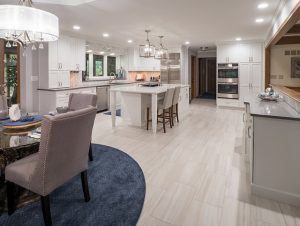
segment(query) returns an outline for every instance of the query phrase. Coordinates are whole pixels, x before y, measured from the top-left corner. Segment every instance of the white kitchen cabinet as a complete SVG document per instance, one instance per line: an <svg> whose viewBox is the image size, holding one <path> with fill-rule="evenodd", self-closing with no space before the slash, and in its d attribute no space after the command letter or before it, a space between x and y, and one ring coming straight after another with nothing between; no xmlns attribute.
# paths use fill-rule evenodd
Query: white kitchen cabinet
<svg viewBox="0 0 300 226"><path fill-rule="evenodd" d="M55 70L57 71L49 71L48 84L49 85L45 88L62 88L69 87L70 85L70 72L68 71L61 71Z"/></svg>
<svg viewBox="0 0 300 226"><path fill-rule="evenodd" d="M49 70L56 70L77 71L81 71L85 70L85 42L84 40L72 38L64 36L61 36L58 41L49 43L48 52L49 50Z"/></svg>
<svg viewBox="0 0 300 226"><path fill-rule="evenodd" d="M189 111L187 111L189 107L189 87L182 87L180 93L178 104L178 109L179 117L181 116L179 115L184 115Z"/></svg>
<svg viewBox="0 0 300 226"><path fill-rule="evenodd" d="M245 153L246 161L250 163L249 165L250 169L249 168L250 173L250 177L251 179L250 183L252 183L252 177L253 153L253 118L250 114L250 106L249 104L245 104L245 112L243 116L244 124L244 139Z"/></svg>
<svg viewBox="0 0 300 226"><path fill-rule="evenodd" d="M251 95L256 95L261 91L262 87L262 68L261 63L240 63L239 68L239 99L240 101L239 106L242 107L244 106L244 97Z"/></svg>
<svg viewBox="0 0 300 226"><path fill-rule="evenodd" d="M245 62L243 63L250 62L262 62L262 44L260 43L238 43L236 44L230 44L218 45L217 48L217 59L218 63L238 63Z"/></svg>
<svg viewBox="0 0 300 226"><path fill-rule="evenodd" d="M128 62L129 66L128 70L131 71L159 71L160 69L160 60L159 60L152 58L144 58L139 56L139 49L137 48L133 48L128 51Z"/></svg>

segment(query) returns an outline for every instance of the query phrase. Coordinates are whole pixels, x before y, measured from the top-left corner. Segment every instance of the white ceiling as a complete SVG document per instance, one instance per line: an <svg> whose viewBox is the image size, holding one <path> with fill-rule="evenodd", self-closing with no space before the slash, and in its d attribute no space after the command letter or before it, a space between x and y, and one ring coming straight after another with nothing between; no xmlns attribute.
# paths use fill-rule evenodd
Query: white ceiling
<svg viewBox="0 0 300 226"><path fill-rule="evenodd" d="M62 33L71 34L75 36L82 37L93 42L108 43L122 47L131 46L127 42L128 39L133 39L135 44L140 44L144 42L145 38L144 29L152 29L151 40L156 43L158 42L158 35L165 35L165 42L168 47L176 47L182 45L186 40L190 41L193 47L214 45L216 42L229 41L234 41L236 37L242 37L243 40L253 40L264 39L271 25L273 17L281 0L97 0L93 1L85 0L81 1L86 3L74 6L66 5L58 5L39 3L34 3L34 7L42 9L56 14L60 20L60 28ZM269 8L262 10L257 10L257 5L262 2L269 2ZM17 4L19 0L0 0L0 4ZM255 19L261 17L266 20L261 24L255 23ZM75 24L81 27L81 31L74 31L72 28ZM110 38L103 38L101 34L105 32L110 34ZM76 4L79 4L80 0L76 0ZM71 0L64 0L68 3Z"/></svg>

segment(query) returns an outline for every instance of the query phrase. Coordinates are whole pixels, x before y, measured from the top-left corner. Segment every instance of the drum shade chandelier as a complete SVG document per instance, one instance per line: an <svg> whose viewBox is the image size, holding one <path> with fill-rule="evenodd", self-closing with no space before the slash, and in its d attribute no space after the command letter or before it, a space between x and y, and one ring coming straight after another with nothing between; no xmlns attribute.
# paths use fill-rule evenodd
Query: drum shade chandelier
<svg viewBox="0 0 300 226"><path fill-rule="evenodd" d="M32 44L32 49L36 50L35 43L39 43L39 48L43 50L43 43L46 42L56 41L59 37L59 21L57 16L48 12L32 7L32 0L20 0L18 5L0 5L0 13L1 17L0 24L0 38L7 40L6 46L9 47L12 45L17 47L17 43L24 47Z"/></svg>

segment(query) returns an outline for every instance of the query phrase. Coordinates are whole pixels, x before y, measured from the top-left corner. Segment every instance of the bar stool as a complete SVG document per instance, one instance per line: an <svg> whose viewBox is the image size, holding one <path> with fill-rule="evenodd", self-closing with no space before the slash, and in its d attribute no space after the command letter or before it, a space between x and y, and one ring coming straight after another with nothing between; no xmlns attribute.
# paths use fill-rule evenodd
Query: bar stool
<svg viewBox="0 0 300 226"><path fill-rule="evenodd" d="M179 123L178 108L179 97L180 95L181 87L176 87L175 90L172 103L172 109L171 107L172 113L171 111L172 118L171 116L172 120L172 124L174 127L174 118L178 119L177 120L177 123Z"/></svg>
<svg viewBox="0 0 300 226"><path fill-rule="evenodd" d="M167 90L163 99L164 100L158 101L158 114L157 112L158 118L157 116L158 120L160 117L162 120L162 121L157 120L157 122L162 123L163 125L164 133L166 133L166 124L168 123L170 124L170 128L172 128L172 106L175 89L176 88L171 88ZM151 121L149 117L150 108L148 106L147 111L147 131L149 128L149 122ZM161 112L163 113L159 114L161 110L163 111Z"/></svg>

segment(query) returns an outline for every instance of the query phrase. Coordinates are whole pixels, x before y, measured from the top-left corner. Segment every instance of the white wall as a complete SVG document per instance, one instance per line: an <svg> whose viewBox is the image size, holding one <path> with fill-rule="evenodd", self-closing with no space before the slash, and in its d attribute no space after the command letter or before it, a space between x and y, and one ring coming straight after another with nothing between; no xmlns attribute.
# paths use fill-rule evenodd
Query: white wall
<svg viewBox="0 0 300 226"><path fill-rule="evenodd" d="M214 51L198 51L197 56L199 58L208 58L213 57L211 58L216 57L217 57L217 53L215 49Z"/></svg>
<svg viewBox="0 0 300 226"><path fill-rule="evenodd" d="M285 50L295 50L300 52L300 44L296 45L282 45L274 46L271 50L271 84L283 85L294 86L300 86L300 78L291 78L291 58L294 57L300 57L300 53L299 55L294 55L286 56L285 54Z"/></svg>

